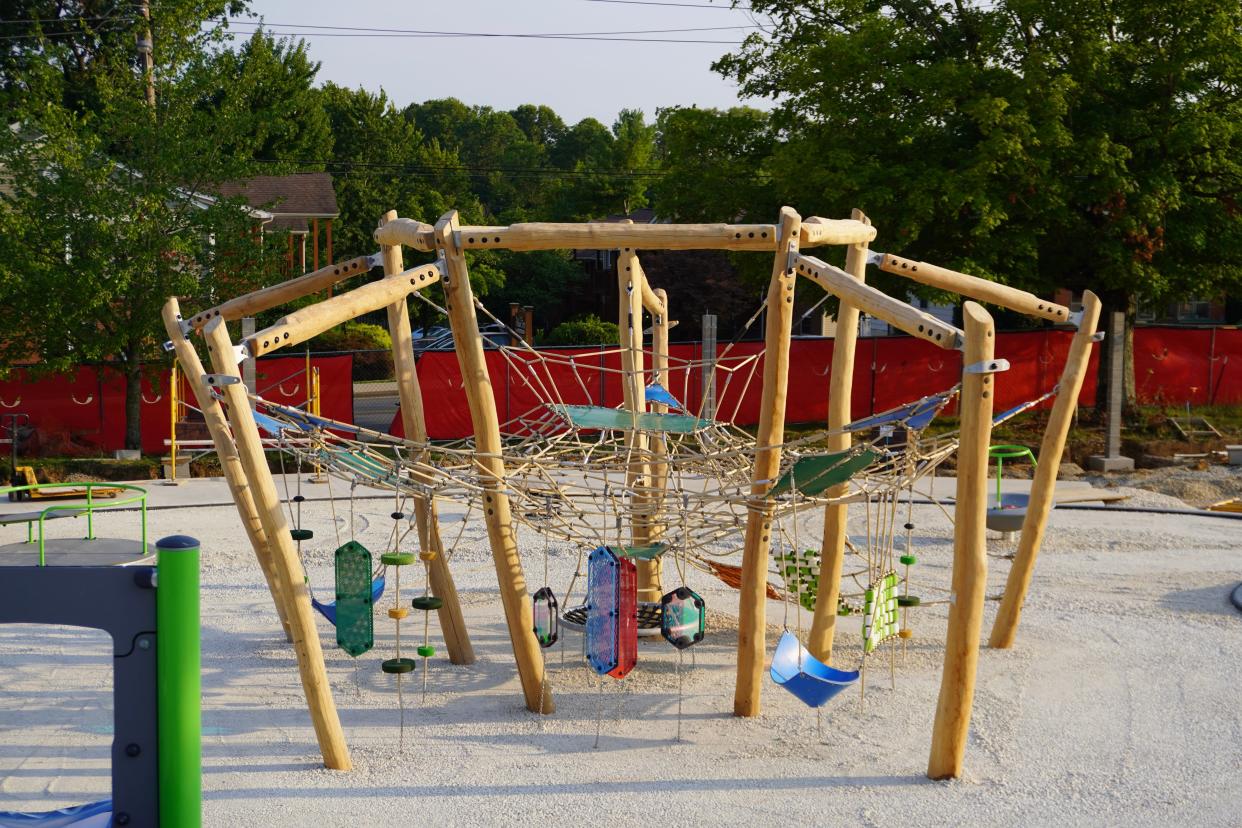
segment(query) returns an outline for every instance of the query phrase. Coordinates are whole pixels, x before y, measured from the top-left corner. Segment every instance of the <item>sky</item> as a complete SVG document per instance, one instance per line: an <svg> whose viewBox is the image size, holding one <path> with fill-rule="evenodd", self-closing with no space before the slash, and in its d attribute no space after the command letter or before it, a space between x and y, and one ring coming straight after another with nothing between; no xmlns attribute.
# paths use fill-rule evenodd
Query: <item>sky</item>
<svg viewBox="0 0 1242 828"><path fill-rule="evenodd" d="M381 87L398 107L434 98L456 97L468 104L508 110L526 102L551 106L568 124L591 116L610 126L621 109L641 109L652 121L658 108L674 105L725 108L739 104L736 85L710 70L711 63L756 28L749 11L729 8L729 0L667 0L663 2L600 0L458 0L436 3L401 0L351 0L345 3L307 2L303 0L252 0L252 10L275 32L297 32L309 42L311 56L322 64L318 79L377 92ZM641 32L608 37L646 39L651 38L718 42L647 42L494 37L409 36L359 36L337 29L314 29L310 26L431 31L541 34ZM234 26L237 32L254 31L252 26ZM767 107L764 101L750 100L747 105ZM653 33L667 29L698 30Z"/></svg>

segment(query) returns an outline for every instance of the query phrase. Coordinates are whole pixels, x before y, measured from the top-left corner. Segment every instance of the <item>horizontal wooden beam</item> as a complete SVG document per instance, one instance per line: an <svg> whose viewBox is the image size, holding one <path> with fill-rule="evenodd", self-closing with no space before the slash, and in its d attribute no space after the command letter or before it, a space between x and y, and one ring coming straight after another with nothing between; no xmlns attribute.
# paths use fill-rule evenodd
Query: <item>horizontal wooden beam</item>
<svg viewBox="0 0 1242 828"><path fill-rule="evenodd" d="M1070 312L1067 307L1041 299L1034 294L988 280L922 262L913 261L894 255L877 253L880 269L893 274L903 276L920 283L979 301L1000 306L1026 315L1062 323L1070 322Z"/></svg>
<svg viewBox="0 0 1242 828"><path fill-rule="evenodd" d="M876 238L877 231L874 226L852 219L826 219L814 216L803 220L800 231L800 247L826 245L868 244Z"/></svg>
<svg viewBox="0 0 1242 828"><path fill-rule="evenodd" d="M373 234L375 240L381 245L390 246L404 245L418 250L422 252L430 252L434 250L434 228L430 225L406 218L397 218L378 227Z"/></svg>
<svg viewBox="0 0 1242 828"><path fill-rule="evenodd" d="M372 268L370 257L362 256L337 264L328 266L302 276L237 297L192 317L188 323L197 331L213 318L221 317L226 321L232 321L261 312L318 292L349 278L367 273Z"/></svg>
<svg viewBox="0 0 1242 828"><path fill-rule="evenodd" d="M771 225L695 224L634 224L626 222L590 222L586 223L521 223L508 226L463 226L458 233L461 249L482 249L495 248L523 251L550 249L590 249L671 250L706 249L773 251L776 245L775 227ZM831 220L814 217L802 225L800 242L803 246L856 244L870 242L877 235L874 227L852 219ZM377 229L373 238L382 245L404 245L423 251L434 250L433 228L429 225L409 219L397 219Z"/></svg>
<svg viewBox="0 0 1242 828"><path fill-rule="evenodd" d="M813 257L796 254L793 263L798 274L812 280L829 292L865 313L885 321L910 335L923 339L945 349L959 349L963 343L962 333L959 329L859 281L842 270Z"/></svg>
<svg viewBox="0 0 1242 828"><path fill-rule="evenodd" d="M369 283L356 289L299 310L282 318L273 325L249 337L245 344L250 357L262 356L281 348L299 344L344 322L370 312L382 309L418 290L426 288L440 280L442 273L439 263L419 267Z"/></svg>

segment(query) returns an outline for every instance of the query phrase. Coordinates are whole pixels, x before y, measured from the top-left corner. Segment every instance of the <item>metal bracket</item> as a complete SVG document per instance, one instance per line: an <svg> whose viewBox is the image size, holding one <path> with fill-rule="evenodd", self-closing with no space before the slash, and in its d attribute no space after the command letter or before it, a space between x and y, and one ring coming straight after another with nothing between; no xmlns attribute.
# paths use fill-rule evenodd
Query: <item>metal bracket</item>
<svg viewBox="0 0 1242 828"><path fill-rule="evenodd" d="M239 364L252 356L246 344L233 345L234 356L236 364Z"/></svg>
<svg viewBox="0 0 1242 828"><path fill-rule="evenodd" d="M1096 331L1092 336L1092 341L1097 343L1105 340L1106 336L1106 331Z"/></svg>
<svg viewBox="0 0 1242 828"><path fill-rule="evenodd" d="M165 352L170 352L174 351L174 345L171 339L164 342L162 347Z"/></svg>
<svg viewBox="0 0 1242 828"><path fill-rule="evenodd" d="M462 230L453 231L452 236L455 249L459 251L463 248L461 247L462 237Z"/></svg>
<svg viewBox="0 0 1242 828"><path fill-rule="evenodd" d="M1084 314L1082 310L1071 311L1068 316L1067 323L1076 327L1080 325Z"/></svg>
<svg viewBox="0 0 1242 828"><path fill-rule="evenodd" d="M994 359L977 363L963 367L963 374L991 374L1006 371L1010 369L1010 364L1008 360L1004 359Z"/></svg>
<svg viewBox="0 0 1242 828"><path fill-rule="evenodd" d="M373 268L382 266L382 251L378 251L372 254L371 254L366 257L368 262L369 268Z"/></svg>
<svg viewBox="0 0 1242 828"><path fill-rule="evenodd" d="M189 338L190 334L194 331L193 326L179 315L177 318L178 325L183 337Z"/></svg>
<svg viewBox="0 0 1242 828"><path fill-rule="evenodd" d="M868 249L865 258L865 264L877 266L881 265L886 254L880 251Z"/></svg>
<svg viewBox="0 0 1242 828"><path fill-rule="evenodd" d="M204 374L203 379L210 387L217 388L232 385L237 385L242 383L241 377L225 374Z"/></svg>

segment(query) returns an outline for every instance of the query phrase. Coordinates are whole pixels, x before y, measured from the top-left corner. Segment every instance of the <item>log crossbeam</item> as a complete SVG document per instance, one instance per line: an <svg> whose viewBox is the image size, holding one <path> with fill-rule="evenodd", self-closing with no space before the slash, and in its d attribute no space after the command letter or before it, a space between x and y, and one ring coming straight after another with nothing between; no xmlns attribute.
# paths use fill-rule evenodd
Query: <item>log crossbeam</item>
<svg viewBox="0 0 1242 828"><path fill-rule="evenodd" d="M813 281L829 292L862 311L886 322L911 335L925 340L945 349L961 349L964 336L959 329L861 282L844 271L813 257L798 254L793 257L793 266L797 273Z"/></svg>
<svg viewBox="0 0 1242 828"><path fill-rule="evenodd" d="M254 334L245 341L246 353L252 357L258 357L282 348L298 344L363 314L383 309L413 293L431 286L440 280L443 274L442 264L432 263L401 272L367 284L348 292L299 310L282 318L273 325Z"/></svg>
<svg viewBox="0 0 1242 828"><path fill-rule="evenodd" d="M517 251L552 249L590 249L677 250L702 249L776 251L778 246L778 229L774 224L633 224L614 222L585 223L521 223L508 226L465 226L456 231L454 239L460 249L507 249ZM805 246L853 244L868 242L875 238L875 228L853 219L827 220L814 217L801 226L800 243ZM400 244L425 252L435 250L434 227L409 219L397 219L377 229L375 240L384 245Z"/></svg>

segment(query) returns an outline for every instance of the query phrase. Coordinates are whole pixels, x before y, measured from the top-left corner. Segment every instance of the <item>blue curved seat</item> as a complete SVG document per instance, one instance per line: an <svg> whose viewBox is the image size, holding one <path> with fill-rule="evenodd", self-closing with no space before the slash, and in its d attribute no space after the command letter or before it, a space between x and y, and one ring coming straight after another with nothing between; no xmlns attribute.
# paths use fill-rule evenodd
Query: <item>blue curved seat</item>
<svg viewBox="0 0 1242 828"><path fill-rule="evenodd" d="M811 708L821 707L842 691L859 680L859 671L841 671L824 664L812 656L791 632L784 632L779 642L771 663L770 676L775 683L781 686Z"/></svg>
<svg viewBox="0 0 1242 828"><path fill-rule="evenodd" d="M331 623L335 626L336 622L336 602L321 602L312 595L312 606L318 611ZM372 584L372 605L382 597L385 587L385 577L379 577L374 580Z"/></svg>
<svg viewBox="0 0 1242 828"><path fill-rule="evenodd" d="M0 828L109 828L113 825L112 812L112 799L74 806L54 811L34 813L12 812L0 812Z"/></svg>

